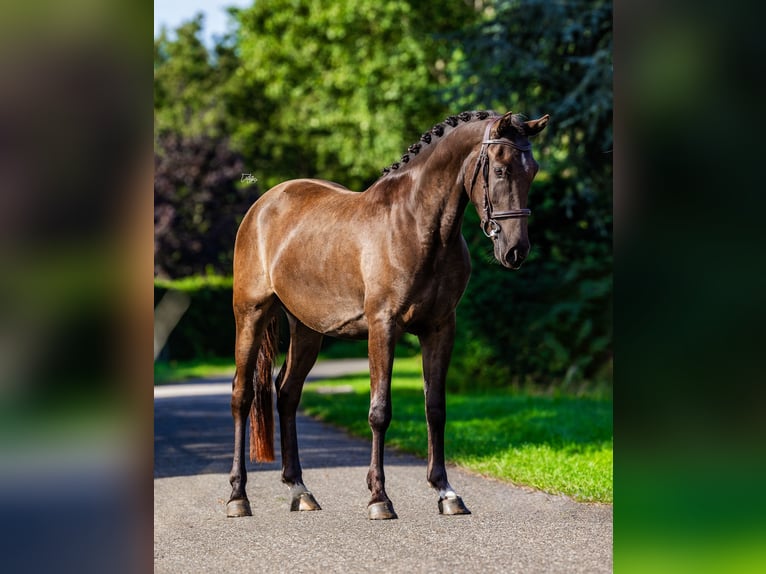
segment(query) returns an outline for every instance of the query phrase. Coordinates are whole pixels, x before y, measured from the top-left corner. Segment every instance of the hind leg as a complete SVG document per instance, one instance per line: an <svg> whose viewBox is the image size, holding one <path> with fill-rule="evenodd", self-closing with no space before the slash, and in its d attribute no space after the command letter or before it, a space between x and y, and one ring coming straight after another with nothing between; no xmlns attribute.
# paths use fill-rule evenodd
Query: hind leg
<svg viewBox="0 0 766 574"><path fill-rule="evenodd" d="M260 343L267 324L271 317L273 301L267 300L260 304L234 304L234 310L236 325L236 339L235 356L236 370L232 385L231 409L234 425L234 452L230 480L232 491L227 507L227 516L232 517L251 516L251 511L246 492L247 475L245 465L245 440L246 422L254 396L254 377Z"/></svg>
<svg viewBox="0 0 766 574"><path fill-rule="evenodd" d="M297 440L296 413L306 377L316 361L321 345L322 335L308 328L292 316L288 315L290 327L290 344L285 362L277 380L277 406L279 414L282 461L282 481L291 488L291 510L317 510L322 509L303 483Z"/></svg>

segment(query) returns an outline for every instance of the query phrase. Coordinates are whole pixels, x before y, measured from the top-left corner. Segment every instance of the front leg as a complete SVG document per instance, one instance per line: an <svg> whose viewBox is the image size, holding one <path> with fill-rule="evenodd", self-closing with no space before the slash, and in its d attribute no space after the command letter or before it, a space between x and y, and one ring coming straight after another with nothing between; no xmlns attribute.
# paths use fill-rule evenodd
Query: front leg
<svg viewBox="0 0 766 574"><path fill-rule="evenodd" d="M369 327L369 356L371 387L369 421L372 432L372 440L371 463L367 478L368 487L371 492L371 499L368 505L368 518L373 519L393 519L398 518L385 491L384 458L384 448L385 434L392 418L391 393L391 378L396 331L393 321L381 320Z"/></svg>
<svg viewBox="0 0 766 574"><path fill-rule="evenodd" d="M446 377L454 342L455 330L455 318L454 314L442 324L433 326L419 336L422 351L426 409L426 416L428 427L428 457L427 480L439 493L438 507L441 514L470 514L462 500L454 491L448 481L445 463L444 442L446 419Z"/></svg>

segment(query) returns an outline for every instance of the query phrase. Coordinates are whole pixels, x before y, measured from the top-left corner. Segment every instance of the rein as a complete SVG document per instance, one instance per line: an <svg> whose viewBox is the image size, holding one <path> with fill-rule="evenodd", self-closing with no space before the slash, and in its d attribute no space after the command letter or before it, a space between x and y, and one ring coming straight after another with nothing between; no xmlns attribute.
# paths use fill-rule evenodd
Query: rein
<svg viewBox="0 0 766 574"><path fill-rule="evenodd" d="M505 139L489 139L489 133L494 122L489 122L483 136L481 148L472 179L471 188L472 193L480 169L483 173L484 215L481 221L481 229L488 238L495 238L500 228L496 220L523 218L531 215L531 210L526 208L494 212L489 193L489 163L487 151L489 145L495 144L509 146L521 151L527 151L531 150L531 144L522 146Z"/></svg>

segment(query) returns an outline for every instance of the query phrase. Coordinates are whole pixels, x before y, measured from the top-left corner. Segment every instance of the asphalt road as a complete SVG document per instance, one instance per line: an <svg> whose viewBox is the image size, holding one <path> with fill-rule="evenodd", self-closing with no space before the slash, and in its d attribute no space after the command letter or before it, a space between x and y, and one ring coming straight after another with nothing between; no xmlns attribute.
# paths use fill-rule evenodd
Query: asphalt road
<svg viewBox="0 0 766 574"><path fill-rule="evenodd" d="M369 521L366 516L369 444L302 415L298 429L305 482L323 508L317 512L290 512L287 488L279 481L280 460L269 464L248 463L248 492L254 516L230 520L225 514L233 437L229 405L230 380L207 380L155 389L154 564L157 573L240 572L346 572L442 572L598 573L612 571L612 506L575 503L566 497L550 495L490 480L452 466L449 480L473 513L467 516L439 516L436 496L425 480L426 464L423 460L386 449L387 490L400 519L388 521ZM314 378L366 368L366 361L351 363L327 363L312 373Z"/></svg>

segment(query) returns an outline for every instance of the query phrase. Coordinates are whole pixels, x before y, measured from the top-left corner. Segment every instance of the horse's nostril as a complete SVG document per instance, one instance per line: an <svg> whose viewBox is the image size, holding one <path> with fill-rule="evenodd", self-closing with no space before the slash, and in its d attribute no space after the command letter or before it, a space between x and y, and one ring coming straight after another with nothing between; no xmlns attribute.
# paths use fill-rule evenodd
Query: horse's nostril
<svg viewBox="0 0 766 574"><path fill-rule="evenodd" d="M523 262L525 258L525 254L517 248L513 248L507 253L506 258L506 263L510 266L514 268L518 268Z"/></svg>

